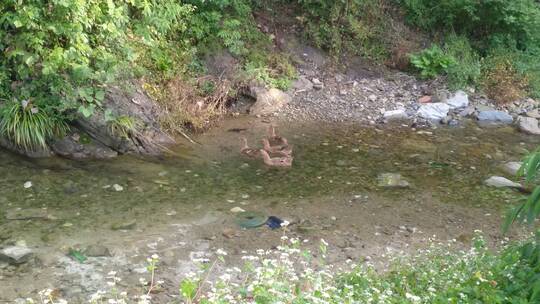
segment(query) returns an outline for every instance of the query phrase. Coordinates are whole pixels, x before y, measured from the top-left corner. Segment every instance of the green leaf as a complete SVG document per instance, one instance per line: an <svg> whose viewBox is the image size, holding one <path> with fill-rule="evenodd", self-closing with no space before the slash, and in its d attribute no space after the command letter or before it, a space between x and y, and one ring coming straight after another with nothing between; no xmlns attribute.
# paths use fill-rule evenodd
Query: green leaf
<svg viewBox="0 0 540 304"><path fill-rule="evenodd" d="M87 257L79 251L74 249L70 249L68 256L69 256L76 260L80 263L84 263L87 259Z"/></svg>
<svg viewBox="0 0 540 304"><path fill-rule="evenodd" d="M93 115L94 114L95 106L96 105L91 104L87 106L83 105L80 105L78 109L79 112L86 118L87 118Z"/></svg>

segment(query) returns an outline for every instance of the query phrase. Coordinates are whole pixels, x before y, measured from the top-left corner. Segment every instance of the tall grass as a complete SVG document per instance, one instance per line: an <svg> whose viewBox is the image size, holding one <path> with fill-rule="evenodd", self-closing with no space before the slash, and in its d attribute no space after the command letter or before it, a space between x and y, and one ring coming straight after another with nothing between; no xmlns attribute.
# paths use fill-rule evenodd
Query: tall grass
<svg viewBox="0 0 540 304"><path fill-rule="evenodd" d="M29 151L47 147L47 141L52 138L60 136L66 133L69 128L65 121L53 116L30 105L17 102L11 102L0 108L0 135L5 138L17 147Z"/></svg>

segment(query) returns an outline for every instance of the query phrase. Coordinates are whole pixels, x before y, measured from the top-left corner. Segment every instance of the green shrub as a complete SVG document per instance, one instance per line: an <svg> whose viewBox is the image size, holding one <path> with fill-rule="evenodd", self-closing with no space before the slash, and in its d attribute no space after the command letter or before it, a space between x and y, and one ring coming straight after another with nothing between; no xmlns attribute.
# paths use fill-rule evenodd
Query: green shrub
<svg viewBox="0 0 540 304"><path fill-rule="evenodd" d="M439 46L433 45L430 49L425 49L419 53L411 55L410 58L412 64L420 73L421 77L426 78L434 78L439 75L446 74L451 66L455 64L455 60L453 57L446 54L444 52Z"/></svg>
<svg viewBox="0 0 540 304"><path fill-rule="evenodd" d="M7 139L17 147L29 151L47 147L47 141L55 137L64 135L68 131L68 126L64 121L49 113L36 107L26 100L21 102L11 102L3 106L0 110L0 135Z"/></svg>
<svg viewBox="0 0 540 304"><path fill-rule="evenodd" d="M515 45L519 50L525 50L539 44L540 38L540 6L536 0L447 0L443 1L421 0L400 0L405 9L408 21L427 31L453 31L467 36L478 42L481 49L488 49L494 41L504 40Z"/></svg>
<svg viewBox="0 0 540 304"><path fill-rule="evenodd" d="M469 41L466 37L453 34L446 39L444 45L444 51L447 56L454 58L454 62L446 69L448 83L451 90L463 89L470 85L477 86L481 75L481 62L480 57L471 46Z"/></svg>
<svg viewBox="0 0 540 304"><path fill-rule="evenodd" d="M333 55L337 56L343 53L350 53L381 61L388 57L390 40L392 36L389 28L390 18L387 13L385 0L354 0L338 1L316 0L298 0L303 14L302 18L308 35L314 41L316 45L330 51Z"/></svg>

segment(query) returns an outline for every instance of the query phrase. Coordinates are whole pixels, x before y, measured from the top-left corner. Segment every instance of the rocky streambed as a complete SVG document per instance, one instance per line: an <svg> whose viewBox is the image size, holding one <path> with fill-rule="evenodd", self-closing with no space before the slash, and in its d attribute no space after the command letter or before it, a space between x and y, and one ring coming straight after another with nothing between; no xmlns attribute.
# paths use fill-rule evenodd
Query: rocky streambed
<svg viewBox="0 0 540 304"><path fill-rule="evenodd" d="M148 276L146 258L155 253L161 257L158 275L165 288L153 296L161 302L171 301L177 292L179 281L202 262L214 259L216 250L222 248L229 253L227 257L229 265L240 265L242 256L259 249L269 249L277 245L284 234L307 240L307 248L316 248L321 237L330 243L329 261L338 264L351 260L384 269L389 256L406 253L428 246L431 241L455 241L455 248L468 247L475 230L482 230L493 247L506 238L500 232L501 217L508 208L524 195L511 184L485 182L494 175L520 184L513 174L516 164L527 151L539 144L537 137L523 134L512 127L484 128L465 122L453 128L421 129L390 123L367 128L356 125L291 122L287 119L271 119L294 146L295 159L291 169L278 170L265 167L260 160L245 159L239 154L240 137L246 137L250 145L256 146L266 131L269 118L240 117L222 122L220 126L196 138L200 145L176 147L174 154L162 159L146 159L124 156L105 161L73 161L56 158L30 160L7 152L0 153L2 195L0 199L0 300L9 301L36 295L42 289L51 288L64 298L74 301L86 301L90 295L107 287L107 274L114 270L123 280L120 285L132 293L139 285L139 278ZM249 229L240 227L238 219L242 211L255 213L263 217L274 216L291 222L286 231L265 226ZM507 237L517 238L524 231L515 231Z"/></svg>

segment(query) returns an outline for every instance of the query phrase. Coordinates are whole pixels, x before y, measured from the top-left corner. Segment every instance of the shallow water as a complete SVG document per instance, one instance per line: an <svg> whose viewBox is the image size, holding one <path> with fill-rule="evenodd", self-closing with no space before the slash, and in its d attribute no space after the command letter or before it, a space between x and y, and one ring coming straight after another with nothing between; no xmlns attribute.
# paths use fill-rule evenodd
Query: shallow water
<svg viewBox="0 0 540 304"><path fill-rule="evenodd" d="M498 215L523 194L510 190L495 190L481 184L490 175L504 175L499 166L506 161L519 160L527 151L535 148L539 142L535 137L521 135L511 128L481 129L473 125L458 128L416 131L406 127L388 126L384 129L310 124L300 125L280 124L278 129L294 146L294 163L291 169L266 168L260 160L246 159L239 154L239 136L246 136L251 145L255 145L265 133L266 124L242 118L223 122L220 127L196 138L200 145L184 145L173 149L174 153L163 159L146 159L124 156L108 161L72 161L60 159L28 160L6 152L0 152L0 210L5 216L18 210L43 210L49 219L8 220L0 215L0 241L5 245L21 240L34 248L45 247L63 251L61 247L87 243L106 234L120 233L110 227L135 220L140 233L157 230L174 222L195 218L202 227L208 217L229 217L229 209L236 206L249 210L271 210L283 218L294 213L297 218L314 212L319 215L340 213L335 209L346 208L334 202L335 198L378 197L377 203L391 209L394 202L406 201L409 205L422 202L425 207L436 201L438 214L448 206L459 208L474 208ZM408 189L383 189L377 186L377 175L387 172L400 173L412 186ZM407 221L420 224L426 220L420 212L415 218L414 210ZM0 268L0 281L24 280L22 273L16 280L13 276L2 277ZM232 128L248 128L240 133L226 131ZM123 191L114 191L113 184L122 185ZM31 181L33 186L25 190L23 183ZM131 235L132 243L137 243L137 235ZM355 222L353 218L341 230ZM241 247L250 247L244 244L235 244Z"/></svg>

